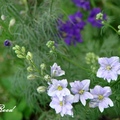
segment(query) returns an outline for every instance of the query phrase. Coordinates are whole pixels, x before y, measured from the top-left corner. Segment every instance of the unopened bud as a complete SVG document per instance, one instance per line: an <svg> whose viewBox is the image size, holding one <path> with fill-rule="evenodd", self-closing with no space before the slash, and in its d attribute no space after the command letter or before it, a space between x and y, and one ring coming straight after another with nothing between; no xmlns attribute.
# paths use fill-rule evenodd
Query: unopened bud
<svg viewBox="0 0 120 120"><path fill-rule="evenodd" d="M44 70L46 69L46 66L43 62L40 66L41 69Z"/></svg>
<svg viewBox="0 0 120 120"><path fill-rule="evenodd" d="M5 21L4 20L6 19L5 15L1 15L1 20Z"/></svg>
<svg viewBox="0 0 120 120"><path fill-rule="evenodd" d="M24 54L25 52L25 47L22 47L21 50Z"/></svg>
<svg viewBox="0 0 120 120"><path fill-rule="evenodd" d="M118 29L120 29L120 25L118 25Z"/></svg>
<svg viewBox="0 0 120 120"><path fill-rule="evenodd" d="M25 56L21 55L18 54L17 57L20 58L25 58Z"/></svg>
<svg viewBox="0 0 120 120"><path fill-rule="evenodd" d="M26 56L27 61L28 60L32 60L33 57L31 52L28 52Z"/></svg>
<svg viewBox="0 0 120 120"><path fill-rule="evenodd" d="M28 68L27 66L27 71L30 72L34 71L33 70L33 69L30 65Z"/></svg>
<svg viewBox="0 0 120 120"><path fill-rule="evenodd" d="M36 78L36 76L32 74L28 75L27 78L28 80L32 80Z"/></svg>
<svg viewBox="0 0 120 120"><path fill-rule="evenodd" d="M13 26L15 23L16 22L14 18L10 20L9 27Z"/></svg>
<svg viewBox="0 0 120 120"><path fill-rule="evenodd" d="M46 81L50 81L51 77L49 75L45 75L44 78Z"/></svg>
<svg viewBox="0 0 120 120"><path fill-rule="evenodd" d="M39 86L37 89L38 94L39 93L42 93L46 91L46 87L44 86Z"/></svg>

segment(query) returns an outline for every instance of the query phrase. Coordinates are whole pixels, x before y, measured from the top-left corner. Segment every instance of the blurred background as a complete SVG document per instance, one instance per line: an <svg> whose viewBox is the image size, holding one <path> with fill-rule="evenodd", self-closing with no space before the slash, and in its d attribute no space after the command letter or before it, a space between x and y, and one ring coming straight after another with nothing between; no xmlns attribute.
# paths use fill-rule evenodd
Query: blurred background
<svg viewBox="0 0 120 120"><path fill-rule="evenodd" d="M69 116L61 118L55 114L55 111L50 108L49 105L50 98L43 94L41 95L37 95L36 88L38 85L38 83L28 83L27 78L28 74L26 70L27 67L26 62L21 60L17 58L12 48L16 44L24 46L34 54L34 59L37 66L45 60L50 66L54 58L51 58L51 62L47 57L46 48L40 46L45 46L46 42L51 39L61 44L66 44L62 48L63 51L67 51L64 49L70 49L65 53L70 53L71 57L79 54L78 58L75 58L75 60L80 59L84 60L83 58L85 57L84 53L89 52L93 52L98 55L108 56L115 55L120 55L120 48L119 44L120 39L114 30L108 27L104 28L101 35L101 27L95 26L86 20L90 17L91 11L95 8L100 8L101 12L105 13L109 17L111 25L116 29L120 23L120 0L85 0L90 4L81 7L77 3L84 0L37 0L0 0L0 13L1 17L0 22L0 104L5 104L6 109L10 109L16 106L13 113L5 112L0 112L0 120L62 120L120 120L119 104L114 108L109 110L103 114L99 113L96 116L96 111L91 111L87 113L86 109L80 109L85 113L79 116L79 111L76 112L77 116L74 118L69 117ZM64 36L61 35L61 31L59 31L60 25L55 21L59 20L63 20L63 24L71 18L69 16L74 14L78 11L82 12L82 19L86 25L80 32L82 39L82 43L76 40L74 45L71 41L66 41ZM69 75L65 75L69 78L74 78L74 74ZM15 24L13 21L13 25L10 25L10 20L15 19ZM81 106L76 106L75 110L79 110ZM61 66L67 71L66 65ZM85 73L82 71L80 71L84 78ZM59 63L61 63L61 59L58 55ZM4 43L7 39L9 43ZM118 103L120 103L119 98L118 99ZM34 91L34 94L31 92Z"/></svg>

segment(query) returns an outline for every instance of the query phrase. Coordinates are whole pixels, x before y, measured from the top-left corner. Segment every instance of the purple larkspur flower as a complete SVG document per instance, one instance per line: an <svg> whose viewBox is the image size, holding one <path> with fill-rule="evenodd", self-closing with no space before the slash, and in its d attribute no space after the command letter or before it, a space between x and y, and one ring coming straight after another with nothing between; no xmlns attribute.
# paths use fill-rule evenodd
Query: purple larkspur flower
<svg viewBox="0 0 120 120"><path fill-rule="evenodd" d="M83 41L80 33L83 29L85 25L85 23L82 19L82 15L79 11L74 14L69 16L69 20L65 22L59 21L58 28L59 31L61 36L64 40L67 45L74 45L79 42L80 43Z"/></svg>
<svg viewBox="0 0 120 120"><path fill-rule="evenodd" d="M90 13L89 17L88 18L88 22L91 23L92 26L98 27L102 27L103 26L101 22L103 21L99 20L96 20L96 15L101 12L100 8L93 8L91 12ZM106 15L104 13L103 18L104 19L106 19Z"/></svg>
<svg viewBox="0 0 120 120"><path fill-rule="evenodd" d="M54 109L55 109L55 110L57 114L60 113L63 118L64 115L68 115L73 116L73 111L72 110L73 106L72 105L74 97L74 96L70 94L71 95L64 96L63 100L62 101L60 100L59 99L57 96L53 97L51 102L50 103L50 107Z"/></svg>
<svg viewBox="0 0 120 120"><path fill-rule="evenodd" d="M109 97L110 96L112 92L111 93L111 88L107 86L106 87L102 87L98 85L97 85L92 89L90 89L91 94L93 95L93 99L90 101L89 106L93 108L98 107L101 112L105 111L104 110L104 108L108 108L109 106L112 107L113 106L113 102L112 101Z"/></svg>
<svg viewBox="0 0 120 120"><path fill-rule="evenodd" d="M50 84L50 86L48 88L48 95L52 97L56 96L61 100L62 100L64 96L69 95L70 95L70 92L68 88L67 87L68 83L66 79L60 80L52 79L51 82L52 80L52 84Z"/></svg>
<svg viewBox="0 0 120 120"><path fill-rule="evenodd" d="M72 93L75 95L74 98L74 102L78 102L80 100L83 105L85 106L86 104L86 100L89 99L93 99L93 98L92 94L88 92L90 83L90 80L87 79L80 82L80 81L71 82L70 84Z"/></svg>
<svg viewBox="0 0 120 120"><path fill-rule="evenodd" d="M83 8L85 10L89 10L90 8L90 4L89 0L72 0L74 4L78 7Z"/></svg>
<svg viewBox="0 0 120 120"><path fill-rule="evenodd" d="M60 66L57 65L57 63L54 63L52 67L51 65L51 75L52 77L61 76L65 74L65 71L62 70Z"/></svg>
<svg viewBox="0 0 120 120"><path fill-rule="evenodd" d="M10 40L5 40L4 42L4 46L11 46L11 44Z"/></svg>
<svg viewBox="0 0 120 120"><path fill-rule="evenodd" d="M97 72L97 77L106 79L109 83L111 80L117 80L118 74L120 74L120 66L119 57L115 56L110 58L105 57L101 58L98 58L98 62L100 65L100 67Z"/></svg>
<svg viewBox="0 0 120 120"><path fill-rule="evenodd" d="M82 19L82 13L79 11L74 14L69 16L69 20L73 23L73 25L77 26L75 27L81 30L84 28L85 24L85 23Z"/></svg>

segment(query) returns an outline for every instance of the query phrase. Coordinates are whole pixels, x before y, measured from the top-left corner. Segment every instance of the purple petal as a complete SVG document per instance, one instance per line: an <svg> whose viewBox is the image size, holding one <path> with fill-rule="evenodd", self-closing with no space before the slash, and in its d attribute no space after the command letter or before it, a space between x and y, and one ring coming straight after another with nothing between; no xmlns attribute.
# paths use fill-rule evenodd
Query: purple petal
<svg viewBox="0 0 120 120"><path fill-rule="evenodd" d="M80 95L80 99L81 103L85 106L86 105L86 101L83 95Z"/></svg>

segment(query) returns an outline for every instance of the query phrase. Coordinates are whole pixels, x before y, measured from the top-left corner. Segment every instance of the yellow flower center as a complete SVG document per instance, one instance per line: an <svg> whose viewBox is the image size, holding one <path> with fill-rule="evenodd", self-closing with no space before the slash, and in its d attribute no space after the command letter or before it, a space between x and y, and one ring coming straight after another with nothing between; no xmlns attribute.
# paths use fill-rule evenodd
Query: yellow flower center
<svg viewBox="0 0 120 120"><path fill-rule="evenodd" d="M63 106L63 102L61 100L59 103L60 106Z"/></svg>
<svg viewBox="0 0 120 120"><path fill-rule="evenodd" d="M62 86L58 86L57 89L57 90L61 91L63 89Z"/></svg>
<svg viewBox="0 0 120 120"><path fill-rule="evenodd" d="M107 65L106 68L106 70L111 70L111 66L109 65Z"/></svg>
<svg viewBox="0 0 120 120"><path fill-rule="evenodd" d="M105 97L103 95L99 95L98 98L100 100L101 100Z"/></svg>
<svg viewBox="0 0 120 120"><path fill-rule="evenodd" d="M77 93L82 94L84 93L84 90L81 90Z"/></svg>

